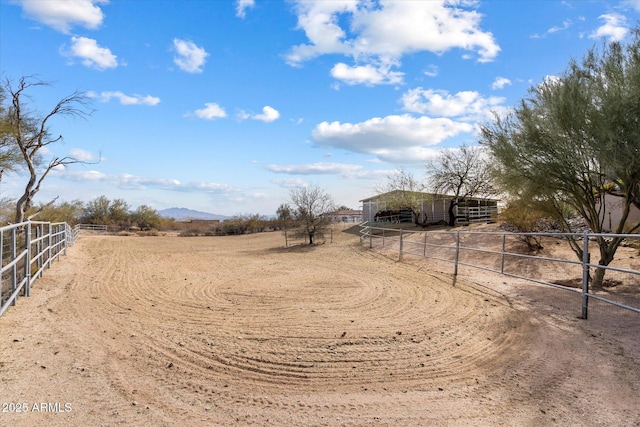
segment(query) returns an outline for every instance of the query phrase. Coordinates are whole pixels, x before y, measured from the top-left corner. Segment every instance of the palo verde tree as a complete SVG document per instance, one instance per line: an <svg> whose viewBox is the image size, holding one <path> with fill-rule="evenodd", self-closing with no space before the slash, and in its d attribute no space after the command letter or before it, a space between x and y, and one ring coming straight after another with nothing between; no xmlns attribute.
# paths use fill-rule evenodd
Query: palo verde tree
<svg viewBox="0 0 640 427"><path fill-rule="evenodd" d="M449 226L455 226L455 207L470 197L489 197L498 194L492 182L486 153L482 147L464 145L458 148L442 150L438 156L427 161L426 170L430 188L436 194L453 195L448 208Z"/></svg>
<svg viewBox="0 0 640 427"><path fill-rule="evenodd" d="M613 226L613 233L632 232L640 229L640 223L628 224L630 208L637 200L640 165L640 38L637 30L633 42L626 46L618 42L603 45L601 50L591 49L582 62L571 61L566 71L557 78L549 79L530 89L529 94L506 118L496 118L494 122L482 128L481 142L491 151L495 176L506 191L514 197L526 199L551 213L568 231L572 231L566 215L567 210L573 210L581 216L595 234L603 232L607 199L603 196L607 193L618 196L622 214L619 222ZM598 237L599 265L609 265L623 239ZM605 268L597 268L591 284L595 287L602 286ZM569 239L571 246L578 258L582 260L582 245L575 239Z"/></svg>
<svg viewBox="0 0 640 427"><path fill-rule="evenodd" d="M1 166L8 170L26 171L28 179L23 192L16 202L16 209L14 221L18 223L25 220L25 213L32 207L34 198L46 177L54 168L80 162L76 158L53 156L47 160L44 154L50 152L50 146L62 141L62 135L53 135L49 127L50 121L59 116L74 117L85 117L91 114L88 98L82 93L76 92L63 98L47 113L43 115L29 109L28 100L28 92L37 87L48 86L48 83L28 77L23 77L15 84L8 78L2 82L2 115L0 133L2 139L0 143L0 157L3 162Z"/></svg>
<svg viewBox="0 0 640 427"><path fill-rule="evenodd" d="M330 220L325 214L334 210L334 205L332 197L325 191L319 187L314 185L306 187L300 187L290 190L291 205L295 207L294 217L299 227L300 234L308 237L309 244L313 244L315 236L325 230L330 224Z"/></svg>

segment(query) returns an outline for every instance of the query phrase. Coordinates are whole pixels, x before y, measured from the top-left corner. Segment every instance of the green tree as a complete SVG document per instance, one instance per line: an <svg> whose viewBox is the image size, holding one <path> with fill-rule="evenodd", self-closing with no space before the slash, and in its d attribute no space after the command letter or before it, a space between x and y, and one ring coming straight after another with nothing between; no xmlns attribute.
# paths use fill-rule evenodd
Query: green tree
<svg viewBox="0 0 640 427"><path fill-rule="evenodd" d="M283 203L278 208L276 212L278 221L281 228L286 230L289 226L293 220L293 213L291 208L289 204Z"/></svg>
<svg viewBox="0 0 640 427"><path fill-rule="evenodd" d="M88 202L81 217L81 221L88 224L105 225L110 224L109 208L111 203L109 199L105 196L100 196L93 200Z"/></svg>
<svg viewBox="0 0 640 427"><path fill-rule="evenodd" d="M159 215L156 210L146 205L140 205L135 211L130 214L130 221L136 224L141 230L159 229L163 222L163 218Z"/></svg>
<svg viewBox="0 0 640 427"><path fill-rule="evenodd" d="M43 204L39 204L33 207L34 213L27 212L27 217L32 218L35 216L37 220L51 222L65 222L71 225L75 225L83 214L84 210L84 203L78 199L70 202L49 203Z"/></svg>
<svg viewBox="0 0 640 427"><path fill-rule="evenodd" d="M5 87L0 85L0 182L4 174L4 173L17 171L21 163L22 155L12 136L11 119L8 106L6 106L7 94Z"/></svg>
<svg viewBox="0 0 640 427"><path fill-rule="evenodd" d="M42 86L48 86L48 83L40 81L27 77L22 77L15 86L10 79L4 79L2 98L3 103L2 118L0 125L0 166L10 170L23 170L27 172L28 179L23 192L16 202L15 223L24 221L26 212L32 207L33 199L38 192L44 180L54 168L81 162L71 157L64 157L52 156L48 161L43 158L52 145L62 141L62 135L53 136L49 127L49 121L56 117L62 116L69 117L85 117L91 114L88 99L85 95L79 92L75 92L59 101L47 114L40 115L30 110L25 102L31 89ZM16 164L15 153L19 152L19 159Z"/></svg>
<svg viewBox="0 0 640 427"><path fill-rule="evenodd" d="M493 164L495 176L506 191L516 197L529 199L537 206L551 213L568 231L572 231L566 215L568 209L573 210L584 219L593 232L602 234L606 204L605 193L614 193L620 196L623 208L621 221L614 227L613 233L632 232L640 228L640 224L626 225L631 204L636 204L640 177L640 42L639 33L635 30L633 42L627 46L614 42L604 45L601 51L592 48L582 62L571 61L566 71L559 77L548 80L530 89L529 94L506 118L496 118L494 122L482 128L482 143L488 147L494 160ZM605 266L610 264L623 238L596 237L600 257L598 264ZM591 285L601 287L606 269L597 268ZM582 259L582 244L572 237L569 241L578 258Z"/></svg>
<svg viewBox="0 0 640 427"><path fill-rule="evenodd" d="M130 208L127 202L123 199L115 199L110 202L108 209L108 216L109 220L108 224L111 224L123 227L127 227L131 224L131 219L129 210Z"/></svg>
<svg viewBox="0 0 640 427"><path fill-rule="evenodd" d="M290 193L291 204L295 207L294 217L298 223L300 234L308 238L309 244L313 244L315 236L328 228L331 222L324 214L334 210L334 205L332 197L325 191L317 186L310 186L308 187L299 187L291 190Z"/></svg>

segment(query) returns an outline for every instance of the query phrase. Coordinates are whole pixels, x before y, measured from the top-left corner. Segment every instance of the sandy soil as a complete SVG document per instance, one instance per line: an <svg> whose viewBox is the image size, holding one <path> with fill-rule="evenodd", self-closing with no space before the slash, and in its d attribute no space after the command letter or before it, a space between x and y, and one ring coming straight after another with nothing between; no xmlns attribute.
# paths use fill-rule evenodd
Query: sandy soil
<svg viewBox="0 0 640 427"><path fill-rule="evenodd" d="M22 298L0 318L0 425L22 426L203 425L383 426L466 425L599 425L640 426L640 356L637 327L619 333L620 320L598 323L555 310L548 289L525 287L506 277L467 268L454 282L451 275L435 272L423 261L412 259L399 262L383 250L370 250L353 235L337 231L331 244L285 248L280 232L232 237L133 237L86 235L37 282L30 298Z"/></svg>

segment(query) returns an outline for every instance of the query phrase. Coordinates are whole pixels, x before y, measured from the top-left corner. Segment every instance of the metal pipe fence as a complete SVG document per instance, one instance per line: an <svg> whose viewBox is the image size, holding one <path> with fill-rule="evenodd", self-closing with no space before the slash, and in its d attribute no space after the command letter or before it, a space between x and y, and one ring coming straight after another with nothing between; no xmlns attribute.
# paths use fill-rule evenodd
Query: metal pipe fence
<svg viewBox="0 0 640 427"><path fill-rule="evenodd" d="M640 258L640 235L634 234L624 235L585 233L573 233L573 237L582 242L583 260L548 257L539 254L523 253L522 248L524 238L550 238L551 244L568 244L567 239L571 233L528 233L453 231L413 231L372 226L366 223L361 226L361 243L368 242L369 248L382 247L396 251L400 261L405 254L453 264L453 274L457 276L460 265L497 273L502 275L525 280L567 292L580 301L580 317L584 319L588 317L589 301L595 300L640 314L640 262L631 263L632 269L618 259L607 266L592 263L590 253L599 250L593 241L598 236L606 239L624 237L627 246L635 247L635 256ZM610 292L605 289L593 289L592 282L593 273L598 269L604 269L607 284L613 288L618 286L630 290L629 292Z"/></svg>
<svg viewBox="0 0 640 427"><path fill-rule="evenodd" d="M0 228L0 317L10 306L15 305L19 296L29 296L33 283L43 275L45 269L50 267L53 260L59 259L61 254L66 255L67 248L73 245L77 237L77 230L72 228L66 223L56 223L29 221Z"/></svg>

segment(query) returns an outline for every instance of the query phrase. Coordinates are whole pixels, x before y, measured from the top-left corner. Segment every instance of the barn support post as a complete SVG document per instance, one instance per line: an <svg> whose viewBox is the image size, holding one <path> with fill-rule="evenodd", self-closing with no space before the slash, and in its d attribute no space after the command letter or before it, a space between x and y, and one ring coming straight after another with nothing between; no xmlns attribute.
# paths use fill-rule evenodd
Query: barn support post
<svg viewBox="0 0 640 427"><path fill-rule="evenodd" d="M588 292L589 278L589 266L590 260L589 247L588 243L589 239L588 233L586 230L583 235L583 258L582 263L583 267L582 282L582 296L581 319L588 319L588 308L589 296Z"/></svg>

